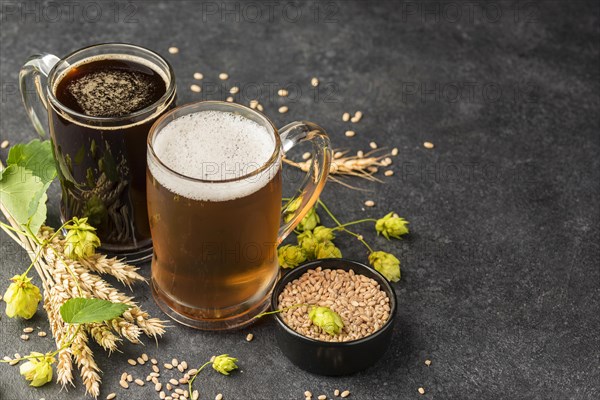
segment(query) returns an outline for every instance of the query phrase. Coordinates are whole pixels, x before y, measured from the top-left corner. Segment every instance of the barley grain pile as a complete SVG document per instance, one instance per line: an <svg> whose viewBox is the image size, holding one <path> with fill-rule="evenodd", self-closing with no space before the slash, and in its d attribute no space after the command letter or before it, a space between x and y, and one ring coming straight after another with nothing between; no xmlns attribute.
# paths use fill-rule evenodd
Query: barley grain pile
<svg viewBox="0 0 600 400"><path fill-rule="evenodd" d="M380 329L388 321L390 314L390 300L377 282L369 277L340 269L335 270L318 268L308 271L297 279L287 284L278 299L278 308L282 309L299 304L308 304L328 307L339 314L343 320L344 326L340 334L333 336L323 332L320 328L312 324L308 316L310 305L291 309L281 313L282 319L290 328L303 335L314 339L333 342L344 342L358 339L371 335Z"/></svg>

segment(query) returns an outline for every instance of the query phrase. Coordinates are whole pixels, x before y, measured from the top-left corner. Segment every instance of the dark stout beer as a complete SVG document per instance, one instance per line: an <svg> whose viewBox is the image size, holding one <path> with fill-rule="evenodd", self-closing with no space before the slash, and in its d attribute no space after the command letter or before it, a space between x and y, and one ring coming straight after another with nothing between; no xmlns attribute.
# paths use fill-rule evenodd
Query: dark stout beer
<svg viewBox="0 0 600 400"><path fill-rule="evenodd" d="M119 253L151 245L150 232L147 217L145 177L146 161L146 138L152 123L175 103L172 98L152 109L167 92L169 78L158 68L144 58L127 55L110 54L105 56L91 57L73 65L57 78L52 90L59 103L70 111L66 113L50 107L50 127L62 190L61 212L66 220L74 216L88 217L91 224L96 227L104 249ZM78 113L80 117L74 118L70 114Z"/></svg>
<svg viewBox="0 0 600 400"><path fill-rule="evenodd" d="M281 162L274 158L276 142L273 133L250 119L234 113L219 111L203 111L192 114L184 115L170 122L157 133L151 145L156 157L148 156L148 207L154 247L152 278L154 289L169 307L185 317L195 320L225 319L242 314L270 293L278 273L276 250L281 208Z"/></svg>

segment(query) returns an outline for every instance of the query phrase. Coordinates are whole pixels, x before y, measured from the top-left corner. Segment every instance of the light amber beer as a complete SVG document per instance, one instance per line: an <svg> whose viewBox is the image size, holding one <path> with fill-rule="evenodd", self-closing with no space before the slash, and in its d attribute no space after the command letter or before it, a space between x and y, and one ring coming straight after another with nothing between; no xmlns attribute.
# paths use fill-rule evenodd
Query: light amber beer
<svg viewBox="0 0 600 400"><path fill-rule="evenodd" d="M205 182L190 182L181 176L169 175L150 162L148 170L148 197L149 215L154 236L154 264L152 278L155 284L172 299L171 307L182 314L205 319L221 318L230 310L245 308L267 292L274 283L278 268L275 252L281 205L281 176L279 163L251 177L239 180L242 176L255 171L257 167L268 162L275 150L276 143L265 128L253 121L227 112L205 111L178 118L165 127L155 141L154 150L159 159L172 170L188 177L201 179Z"/></svg>
<svg viewBox="0 0 600 400"><path fill-rule="evenodd" d="M202 102L178 108L162 117L152 128L148 141L147 195L150 226L154 248L152 264L152 283L153 295L163 310L176 321L201 329L228 329L245 325L257 314L265 309L278 276L277 245L294 227L318 196L325 182L330 157L327 136L317 129L310 135L306 123L297 123L280 136L267 118L246 107L219 102ZM319 179L309 181L302 195L304 200L302 210L296 213L294 220L281 228L282 170L283 149L303 140L313 141L321 160L311 172Z"/></svg>

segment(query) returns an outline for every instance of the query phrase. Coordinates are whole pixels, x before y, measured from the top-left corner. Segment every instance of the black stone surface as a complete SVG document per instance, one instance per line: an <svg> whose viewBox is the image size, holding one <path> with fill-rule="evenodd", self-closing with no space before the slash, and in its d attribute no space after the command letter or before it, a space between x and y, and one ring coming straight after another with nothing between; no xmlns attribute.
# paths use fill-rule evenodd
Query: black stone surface
<svg viewBox="0 0 600 400"><path fill-rule="evenodd" d="M219 84L218 72L229 72L231 84L239 82L248 101L259 86L266 114L279 126L294 119L310 119L327 128L335 146L364 151L370 141L401 149L384 184L350 181L371 192L354 191L330 182L322 197L343 221L380 216L393 209L411 222L411 233L405 240L390 242L374 236L371 226L356 228L378 249L395 252L402 261L402 279L396 286L400 309L391 349L376 367L350 377L328 378L302 372L285 359L273 341L274 321L266 320L240 332L206 333L174 325L157 346L148 339L144 346L129 346L109 357L94 346L103 381L101 399L114 390L120 399L157 399L152 386L123 390L117 384L123 370L144 378L147 372L127 366L126 359L144 352L164 362L174 357L196 364L222 351L238 356L242 370L227 377L208 371L197 380L202 399L212 399L219 391L228 399L302 399L304 390L332 395L334 389L350 389L352 399L596 399L600 397L600 270L599 7L597 2L567 1L427 2L398 1L290 2L285 0L271 3L167 1L100 2L90 1L38 3L2 0L0 17L1 137L15 143L35 137L20 101L17 82L19 68L31 53L48 52L62 56L92 43L119 41L136 43L159 51L172 62L178 78L179 104L202 99L225 99L227 94L210 91L207 83ZM51 384L38 389L27 386L15 367L0 365L0 399L84 399L81 381L67 391ZM30 325L48 331L46 316L41 309L31 321L12 320L3 315L0 321L0 355L52 350L52 338L18 339L22 328ZM0 290L5 291L9 277L23 270L28 262L25 254L2 232L1 243ZM341 113L358 110L365 112L353 139L345 138ZM367 253L355 240L342 236L337 242L346 257L366 261ZM267 92L270 83L277 87L290 83L302 93L284 101ZM161 317L144 284L133 291L144 308ZM188 90L195 71L203 72L205 91L199 95ZM57 224L58 187L52 187L49 222ZM321 85L316 93L309 85L311 76L319 76ZM378 205L366 210L361 204L371 198ZM276 110L283 103L291 110L282 116ZM176 56L166 52L171 45L181 49ZM436 144L431 151L422 147L424 140ZM254 342L245 342L247 332L254 332Z"/></svg>

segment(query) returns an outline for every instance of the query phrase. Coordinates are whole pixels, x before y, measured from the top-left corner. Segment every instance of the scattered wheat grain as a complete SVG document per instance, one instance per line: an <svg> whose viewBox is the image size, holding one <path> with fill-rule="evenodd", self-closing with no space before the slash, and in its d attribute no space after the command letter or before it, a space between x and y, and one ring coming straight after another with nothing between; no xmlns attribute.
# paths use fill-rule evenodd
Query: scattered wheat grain
<svg viewBox="0 0 600 400"><path fill-rule="evenodd" d="M363 117L363 113L360 111L356 111L355 115L351 118L351 122L354 123L355 123L359 122L362 118Z"/></svg>

